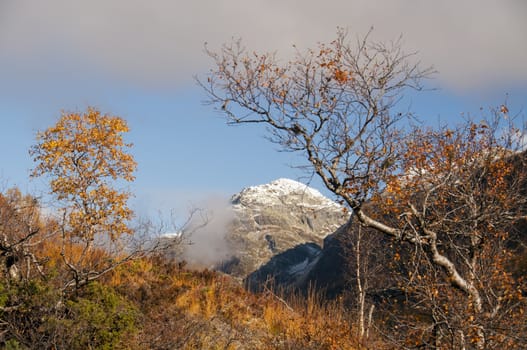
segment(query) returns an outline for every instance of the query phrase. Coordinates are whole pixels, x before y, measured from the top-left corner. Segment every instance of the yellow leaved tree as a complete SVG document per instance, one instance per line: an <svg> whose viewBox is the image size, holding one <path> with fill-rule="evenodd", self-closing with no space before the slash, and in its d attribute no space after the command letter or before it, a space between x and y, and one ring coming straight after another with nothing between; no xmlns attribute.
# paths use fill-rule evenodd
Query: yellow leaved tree
<svg viewBox="0 0 527 350"><path fill-rule="evenodd" d="M93 108L89 108L83 113L64 113L55 125L37 134L37 143L31 148L30 153L36 163L31 176L37 177L44 176L49 179L51 193L58 206L58 212L61 216L61 235L60 256L70 274L64 285L65 290L72 287L78 288L110 271L131 255L119 258L115 253L123 251L122 237L131 235L133 230L128 226L133 214L127 203L131 195L129 191L118 187L119 184L133 181L136 163L133 157L128 151L132 145L124 141L123 136L129 129L126 121L119 117L106 115Z"/></svg>

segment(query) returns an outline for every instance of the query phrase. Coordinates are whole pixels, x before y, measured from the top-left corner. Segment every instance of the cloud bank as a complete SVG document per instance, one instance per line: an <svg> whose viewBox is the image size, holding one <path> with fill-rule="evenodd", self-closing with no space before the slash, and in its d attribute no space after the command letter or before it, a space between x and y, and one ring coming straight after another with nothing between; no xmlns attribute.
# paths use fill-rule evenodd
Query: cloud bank
<svg viewBox="0 0 527 350"><path fill-rule="evenodd" d="M161 87L188 84L193 74L205 72L209 63L203 51L203 43L208 41L213 48L233 37L240 37L252 48L260 50L275 50L289 52L292 44L303 47L331 39L337 26L348 27L351 33L364 34L371 26L375 27L375 37L385 41L403 34L405 45L409 50L418 50L423 63L435 66L440 72L439 79L445 86L461 89L499 85L524 84L527 79L527 20L527 3L522 0L413 1L409 0L384 1L360 0L291 0L287 1L269 0L176 1L168 0L147 1L135 0L98 0L86 1L54 0L40 1L19 0L0 3L0 70L15 70L33 80L63 74L75 74L79 72L94 72L110 79L117 79L142 86Z"/></svg>

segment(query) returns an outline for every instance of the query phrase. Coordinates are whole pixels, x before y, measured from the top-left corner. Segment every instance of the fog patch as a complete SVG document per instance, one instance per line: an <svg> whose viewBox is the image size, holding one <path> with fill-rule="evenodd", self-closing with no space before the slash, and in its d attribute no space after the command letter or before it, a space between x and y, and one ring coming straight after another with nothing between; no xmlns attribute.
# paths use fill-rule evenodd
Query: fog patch
<svg viewBox="0 0 527 350"><path fill-rule="evenodd" d="M231 256L231 248L227 239L229 228L234 218L234 213L229 201L225 198L217 197L210 197L203 201L192 211L192 215L182 232L184 237L184 246L182 252L181 260L185 260L190 268L213 268Z"/></svg>

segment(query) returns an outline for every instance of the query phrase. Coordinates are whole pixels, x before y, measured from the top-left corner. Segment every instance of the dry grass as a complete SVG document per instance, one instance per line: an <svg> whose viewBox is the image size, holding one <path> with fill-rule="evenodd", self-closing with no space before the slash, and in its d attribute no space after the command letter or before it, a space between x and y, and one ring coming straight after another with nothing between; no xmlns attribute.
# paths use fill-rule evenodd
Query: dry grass
<svg viewBox="0 0 527 350"><path fill-rule="evenodd" d="M134 345L139 347L156 349L357 349L357 343L353 335L351 324L345 315L342 305L338 302L326 302L313 290L306 296L296 295L286 300L269 291L258 295L247 292L231 277L208 271L190 271L159 260L139 260L115 272L109 283L136 303L143 313L142 325Z"/></svg>

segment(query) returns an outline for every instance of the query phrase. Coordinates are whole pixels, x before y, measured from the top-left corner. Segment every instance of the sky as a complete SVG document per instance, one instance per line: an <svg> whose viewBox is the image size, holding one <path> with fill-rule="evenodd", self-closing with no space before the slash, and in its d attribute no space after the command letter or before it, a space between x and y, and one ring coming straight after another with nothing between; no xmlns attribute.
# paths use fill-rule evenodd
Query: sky
<svg viewBox="0 0 527 350"><path fill-rule="evenodd" d="M265 131L257 127L227 126L224 119L209 106L202 104L206 97L193 78L205 76L212 63L204 52L204 43L214 50L234 38L241 38L251 50L276 51L279 56L287 58L292 52L292 44L304 49L335 38L337 26L346 28L351 37L364 35L372 26L374 39L386 41L402 36L405 51L416 51L423 66L433 65L438 73L430 85L436 89L410 97L411 107L424 121L455 121L463 113L477 114L480 107L498 106L507 99L510 112L524 114L527 102L527 3L523 0L448 0L440 1L392 0L388 1L362 0L149 0L48 0L44 1L0 0L0 188L15 186L32 193L45 193L47 184L42 180L28 179L33 165L28 153L37 132L54 124L62 111L82 111L91 106L126 119L132 130L126 139L134 143L133 153L138 163L137 180L130 186L135 195L132 205L140 215L177 210L197 204L209 196L229 196L247 186L262 184L283 177L306 181L306 174L291 166L301 164L303 158L294 154L281 152L264 138ZM318 181L311 184L324 193Z"/></svg>

